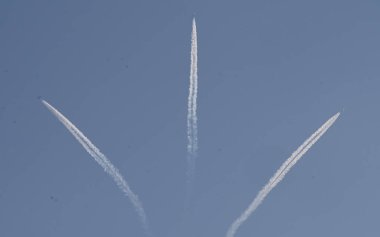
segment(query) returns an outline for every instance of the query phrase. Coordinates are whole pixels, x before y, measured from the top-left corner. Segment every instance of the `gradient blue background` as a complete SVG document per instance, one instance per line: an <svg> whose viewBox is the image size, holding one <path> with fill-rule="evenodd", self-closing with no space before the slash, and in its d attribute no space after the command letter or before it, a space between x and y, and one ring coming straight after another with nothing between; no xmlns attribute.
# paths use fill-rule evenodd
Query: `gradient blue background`
<svg viewBox="0 0 380 237"><path fill-rule="evenodd" d="M143 202L153 230L157 237L222 237L234 219L244 210L282 162L315 130L326 120L338 111L343 112L338 121L296 166L237 233L237 237L252 236L310 237L331 236L377 236L379 232L380 126L380 92L380 2L375 0L265 1L179 1L130 0L126 1L42 1L0 0L0 236L92 236L145 236L132 205L113 182L37 98L41 96L62 112L86 134L116 165ZM190 212L184 214L186 155L186 121L190 55L191 19L195 15L197 20L199 55L199 156L197 162L195 193Z"/></svg>

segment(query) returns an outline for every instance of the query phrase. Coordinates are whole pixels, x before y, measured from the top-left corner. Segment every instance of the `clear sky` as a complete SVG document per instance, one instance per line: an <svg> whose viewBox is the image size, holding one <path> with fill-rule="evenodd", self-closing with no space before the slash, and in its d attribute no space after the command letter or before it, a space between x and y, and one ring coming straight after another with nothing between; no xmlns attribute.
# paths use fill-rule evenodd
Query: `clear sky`
<svg viewBox="0 0 380 237"><path fill-rule="evenodd" d="M378 220L380 191L378 187L380 178L380 108L377 104L380 100L380 2L375 0L325 0L255 1L199 0L195 1L173 0L50 1L2 0L0 4L0 236L10 237L27 236L89 236L93 237L120 236L141 237L145 235L133 206L111 179L38 99L43 98L57 108L91 139L118 169L141 199L156 237L223 237L230 225L250 203L265 183L298 146L333 114L342 112L337 122L288 174L238 232L236 237L266 236L270 237L375 236L379 234ZM199 76L198 113L199 153L196 163L194 194L188 211L184 212L186 173L186 119L190 64L191 22L194 15L197 19Z"/></svg>

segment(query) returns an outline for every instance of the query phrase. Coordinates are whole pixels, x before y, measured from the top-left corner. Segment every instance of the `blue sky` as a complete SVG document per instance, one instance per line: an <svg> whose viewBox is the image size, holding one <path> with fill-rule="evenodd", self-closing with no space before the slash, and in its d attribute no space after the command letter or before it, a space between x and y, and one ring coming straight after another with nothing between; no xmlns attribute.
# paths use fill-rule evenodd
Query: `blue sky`
<svg viewBox="0 0 380 237"><path fill-rule="evenodd" d="M239 231L236 236L374 236L378 233L377 217L380 210L378 185L380 113L378 109L380 78L380 27L380 3L376 1L210 1L83 1L19 1L2 0L0 7L0 236L145 236L132 205L112 181L63 127L38 100L40 96L58 109L83 131L119 169L144 204L153 231L157 237L224 236L230 224L247 206L280 165L304 140L326 120L338 111L343 112L335 124L294 168ZM186 122L190 59L191 20L195 16L197 21L199 60L199 155L197 161L194 195L190 210L184 214L186 158Z"/></svg>

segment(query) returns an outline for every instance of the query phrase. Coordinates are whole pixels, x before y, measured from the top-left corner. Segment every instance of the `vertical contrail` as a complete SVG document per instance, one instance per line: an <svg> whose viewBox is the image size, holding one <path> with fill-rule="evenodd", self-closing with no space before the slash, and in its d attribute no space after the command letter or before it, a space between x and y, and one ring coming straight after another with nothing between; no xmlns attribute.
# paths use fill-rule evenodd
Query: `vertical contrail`
<svg viewBox="0 0 380 237"><path fill-rule="evenodd" d="M152 236L148 223L146 215L141 202L138 197L130 188L128 184L119 172L117 168L111 163L105 155L101 153L99 149L73 124L63 115L56 109L46 101L42 100L42 102L58 119L69 131L78 141L84 148L95 160L113 179L118 186L128 197L132 203L135 209L139 216L140 220L147 235Z"/></svg>
<svg viewBox="0 0 380 237"><path fill-rule="evenodd" d="M230 227L227 233L226 237L234 237L236 232L239 228L249 217L257 208L262 202L269 193L284 177L287 173L303 155L304 155L333 124L341 113L337 113L328 120L315 132L294 152L292 154L282 165L276 172L275 174L257 195L253 201L246 210L242 213L240 217L236 219Z"/></svg>
<svg viewBox="0 0 380 237"><path fill-rule="evenodd" d="M187 135L188 139L187 152L187 161L188 165L187 172L187 181L188 189L191 189L192 183L194 178L195 166L195 160L197 156L198 145L198 141L197 114L197 101L198 83L198 79L197 70L198 72L197 63L198 60L197 55L197 36L196 23L194 18L192 24L191 50L191 61L189 87L188 105L187 126Z"/></svg>

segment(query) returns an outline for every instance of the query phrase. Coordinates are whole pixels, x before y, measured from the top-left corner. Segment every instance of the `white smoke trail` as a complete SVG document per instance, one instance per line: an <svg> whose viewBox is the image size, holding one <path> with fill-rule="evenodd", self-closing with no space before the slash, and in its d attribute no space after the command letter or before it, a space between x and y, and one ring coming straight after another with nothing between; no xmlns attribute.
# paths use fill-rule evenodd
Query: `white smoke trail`
<svg viewBox="0 0 380 237"><path fill-rule="evenodd" d="M198 79L197 70L198 72L197 63L198 60L197 55L197 37L196 24L195 19L193 19L192 26L191 51L191 60L189 88L188 104L187 127L187 131L188 143L187 148L188 156L187 154L188 166L187 174L188 178L188 186L191 186L193 181L195 169L195 160L197 155L198 147L198 143L197 112L197 103L198 83Z"/></svg>
<svg viewBox="0 0 380 237"><path fill-rule="evenodd" d="M275 174L257 195L253 201L246 210L242 213L240 217L236 219L230 227L226 235L228 237L234 237L236 232L240 227L258 207L262 203L265 198L270 192L284 177L287 173L306 152L316 143L319 139L333 124L341 113L337 113L328 120L315 132L294 152L292 154L282 165L276 172Z"/></svg>
<svg viewBox="0 0 380 237"><path fill-rule="evenodd" d="M58 119L69 131L77 140L84 148L106 172L113 178L115 182L124 194L128 196L134 207L139 216L140 220L147 235L152 236L148 223L146 215L141 202L138 197L130 188L128 184L119 172L117 168L111 163L105 155L101 153L99 149L73 124L62 114L56 109L46 101L42 100L42 102Z"/></svg>

